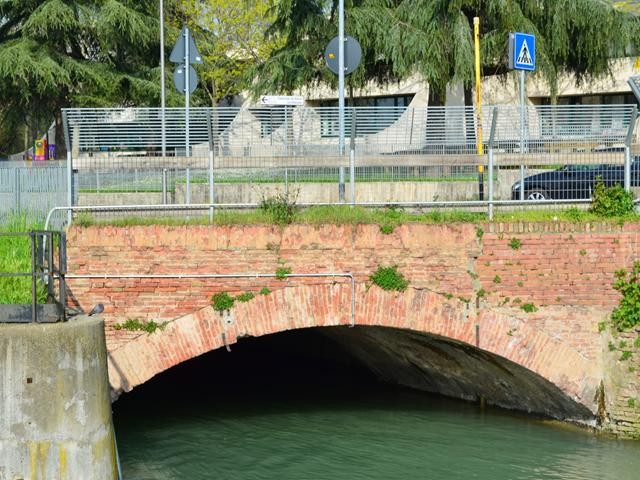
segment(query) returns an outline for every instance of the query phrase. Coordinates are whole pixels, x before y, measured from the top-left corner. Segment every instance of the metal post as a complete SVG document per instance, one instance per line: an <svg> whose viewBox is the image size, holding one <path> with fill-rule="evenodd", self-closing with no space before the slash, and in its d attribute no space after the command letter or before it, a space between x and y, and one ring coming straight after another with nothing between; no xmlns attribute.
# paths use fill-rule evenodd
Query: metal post
<svg viewBox="0 0 640 480"><path fill-rule="evenodd" d="M520 155L522 156L525 152L525 111L526 107L525 102L525 70L520 70L520 82L519 80L520 88ZM520 164L520 200L524 201L525 197L524 184L525 172L525 168L524 164Z"/></svg>
<svg viewBox="0 0 640 480"><path fill-rule="evenodd" d="M633 140L633 136L637 119L638 113L637 108L638 107L634 106L631 116L630 123L628 129L627 135L625 139L625 147L624 151L625 155L624 176L624 187L626 191L630 191L631 187L631 144ZM636 182L637 184L637 177Z"/></svg>
<svg viewBox="0 0 640 480"><path fill-rule="evenodd" d="M100 183L99 170L96 169L96 190L98 194L100 191Z"/></svg>
<svg viewBox="0 0 640 480"><path fill-rule="evenodd" d="M72 156L71 151L69 148L67 151L67 190L68 188L67 197L67 202L69 207L72 207L74 205L73 198L73 177ZM72 210L67 211L67 225L70 226L72 222Z"/></svg>
<svg viewBox="0 0 640 480"><path fill-rule="evenodd" d="M186 205L191 203L191 199L190 178L190 169L188 166L186 169L186 188L185 201Z"/></svg>
<svg viewBox="0 0 640 480"><path fill-rule="evenodd" d="M289 156L289 138L288 131L289 133L288 118L288 108L285 104L284 109L284 134L285 152L285 156Z"/></svg>
<svg viewBox="0 0 640 480"><path fill-rule="evenodd" d="M164 35L164 23L163 0L160 0L159 4L160 22L160 74L161 96L161 148L163 160L166 156L166 134L165 111L166 106L165 87L165 68Z"/></svg>
<svg viewBox="0 0 640 480"><path fill-rule="evenodd" d="M525 70L520 70L520 109L520 154L525 154L525 107L526 109L525 100Z"/></svg>
<svg viewBox="0 0 640 480"><path fill-rule="evenodd" d="M475 70L476 94L476 120L477 126L476 145L478 155L483 156L484 154L483 128L482 121L482 107L481 84L481 68L480 45L480 21L479 17L473 17L474 33L474 48ZM479 200L484 200L484 165L482 161L477 167L478 173L478 186Z"/></svg>
<svg viewBox="0 0 640 480"><path fill-rule="evenodd" d="M489 203L488 208L488 213L489 221L493 221L494 207L493 203L494 201L494 143L498 112L498 108L494 107L491 121L491 125L489 139L488 164L488 173L489 177L488 184L488 199Z"/></svg>
<svg viewBox="0 0 640 480"><path fill-rule="evenodd" d="M62 309L63 321L66 317L66 283L65 276L67 272L66 251L66 233L61 232L59 242L59 268L58 266L59 274L59 281L60 301L62 305Z"/></svg>
<svg viewBox="0 0 640 480"><path fill-rule="evenodd" d="M339 169L339 201L340 203L344 203L345 199L345 171L344 166L340 166Z"/></svg>
<svg viewBox="0 0 640 480"><path fill-rule="evenodd" d="M162 200L164 205L168 204L167 180L167 170L165 167L162 172Z"/></svg>
<svg viewBox="0 0 640 480"><path fill-rule="evenodd" d="M21 181L20 177L21 169L17 168L13 169L14 177L14 197L15 207L14 211L19 212L21 209Z"/></svg>
<svg viewBox="0 0 640 480"><path fill-rule="evenodd" d="M36 294L37 287L36 264L36 239L35 232L31 231L29 234L30 238L31 248L31 265L32 273L31 277L32 281L31 283L32 291L32 322L37 322L37 292Z"/></svg>
<svg viewBox="0 0 640 480"><path fill-rule="evenodd" d="M190 157L190 145L189 114L190 92L189 93L190 79L189 77L190 73L189 50L189 29L187 26L184 31L185 53L184 67L185 69L185 86L184 90L185 92L185 147L186 157Z"/></svg>
<svg viewBox="0 0 640 480"><path fill-rule="evenodd" d="M207 108L207 128L209 152L209 202L211 206L215 203L214 178L214 143L213 139L212 116L212 110ZM214 217L214 206L209 207L209 223L212 224Z"/></svg>
<svg viewBox="0 0 640 480"><path fill-rule="evenodd" d="M287 198L289 193L288 180L288 170L285 166L284 171L284 179L285 195Z"/></svg>
<svg viewBox="0 0 640 480"><path fill-rule="evenodd" d="M338 9L339 24L338 33L339 38L338 61L338 68L339 70L338 75L339 85L338 83L339 97L338 101L339 127L339 155L344 155L345 137L345 100L344 96L345 82L344 53L345 34L344 33L344 0L339 0Z"/></svg>
<svg viewBox="0 0 640 480"><path fill-rule="evenodd" d="M53 232L46 232L43 236L43 242L45 238L49 241L44 247L46 251L48 265L47 266L47 279L46 277L48 292L48 296L47 301L54 299L54 239Z"/></svg>
<svg viewBox="0 0 640 480"><path fill-rule="evenodd" d="M630 148L627 144L624 148L624 187L625 191L629 192L631 188L631 159Z"/></svg>
<svg viewBox="0 0 640 480"><path fill-rule="evenodd" d="M352 207L355 203L355 140L356 118L356 110L352 107L350 139L349 171L350 175L350 199Z"/></svg>

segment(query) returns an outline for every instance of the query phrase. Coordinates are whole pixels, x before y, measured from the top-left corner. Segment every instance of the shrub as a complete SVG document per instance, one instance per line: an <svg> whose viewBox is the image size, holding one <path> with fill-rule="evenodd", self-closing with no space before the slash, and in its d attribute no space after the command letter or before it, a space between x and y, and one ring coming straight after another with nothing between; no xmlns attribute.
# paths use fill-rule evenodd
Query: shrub
<svg viewBox="0 0 640 480"><path fill-rule="evenodd" d="M284 225L291 224L295 218L298 208L296 204L296 198L287 193L277 193L276 195L268 197L263 197L259 206L260 210L266 214L273 223L280 225Z"/></svg>
<svg viewBox="0 0 640 480"><path fill-rule="evenodd" d="M263 287L260 291L259 293L262 295L267 295L271 293L271 290L268 288L267 287Z"/></svg>
<svg viewBox="0 0 640 480"><path fill-rule="evenodd" d="M402 274L398 271L396 266L386 267L382 267L380 266L373 275L369 276L371 282L384 290L391 291L405 291L409 283Z"/></svg>
<svg viewBox="0 0 640 480"><path fill-rule="evenodd" d="M597 215L604 217L617 217L627 215L633 212L634 209L633 194L624 190L624 188L619 184L607 188L602 181L598 181L594 190L592 202L589 211Z"/></svg>
<svg viewBox="0 0 640 480"><path fill-rule="evenodd" d="M537 311L537 309L533 303L526 303L521 305L521 309L526 312L528 313L532 313Z"/></svg>
<svg viewBox="0 0 640 480"><path fill-rule="evenodd" d="M212 305L215 310L221 312L228 310L233 307L235 299L226 292L222 292L213 295L211 301L212 299Z"/></svg>
<svg viewBox="0 0 640 480"><path fill-rule="evenodd" d="M613 288L622 294L619 304L613 311L611 316L613 325L618 331L622 331L630 329L640 324L640 283L638 283L638 275L640 272L640 262L635 262L630 273L623 269L619 270L615 273L616 280L613 286Z"/></svg>

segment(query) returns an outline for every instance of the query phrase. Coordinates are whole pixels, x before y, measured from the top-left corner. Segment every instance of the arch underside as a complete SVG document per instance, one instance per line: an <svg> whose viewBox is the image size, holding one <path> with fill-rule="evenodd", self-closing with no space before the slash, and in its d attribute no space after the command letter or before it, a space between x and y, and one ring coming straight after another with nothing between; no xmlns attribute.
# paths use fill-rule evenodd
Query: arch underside
<svg viewBox="0 0 640 480"><path fill-rule="evenodd" d="M317 328L384 380L408 387L468 400L482 400L497 406L539 414L558 419L589 420L594 418L596 390L599 382L592 363L557 339L525 324L519 324L515 335L511 333L515 319L489 311L472 312L466 303L425 290L409 289L402 293L388 293L376 288L358 287L356 293L355 328L351 328L351 290L347 284L288 287L235 306L228 314L222 315L208 307L175 320L162 332L138 337L109 354L109 375L115 398L168 368L217 348L229 348L243 337L255 337L300 328ZM478 330L483 332L480 348L475 347Z"/></svg>

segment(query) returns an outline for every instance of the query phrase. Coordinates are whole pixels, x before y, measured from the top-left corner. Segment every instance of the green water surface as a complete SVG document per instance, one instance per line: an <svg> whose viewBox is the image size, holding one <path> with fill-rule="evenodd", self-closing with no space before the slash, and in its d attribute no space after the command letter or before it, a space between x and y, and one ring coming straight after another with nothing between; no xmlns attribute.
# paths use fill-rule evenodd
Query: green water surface
<svg viewBox="0 0 640 480"><path fill-rule="evenodd" d="M125 396L114 405L114 417L125 480L206 479L403 479L496 480L501 479L640 480L640 443L597 437L586 431L494 409L481 410L477 405L397 388L374 382L364 373L345 364L332 364L319 357L304 362L299 355L282 354L279 344L274 352L258 348L254 355L243 359L241 351L221 352L199 359L191 370L178 369ZM300 351L307 349L304 342L296 347Z"/></svg>

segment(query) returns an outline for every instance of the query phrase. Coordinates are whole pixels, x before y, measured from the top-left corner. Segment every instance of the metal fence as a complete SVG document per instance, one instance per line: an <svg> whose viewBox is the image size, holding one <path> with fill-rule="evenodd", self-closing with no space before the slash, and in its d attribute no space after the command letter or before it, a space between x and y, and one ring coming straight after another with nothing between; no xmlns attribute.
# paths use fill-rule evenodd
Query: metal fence
<svg viewBox="0 0 640 480"><path fill-rule="evenodd" d="M48 211L53 207L68 204L67 187L67 165L63 162L2 162L0 166L0 224L5 224L17 217L26 217L27 223L33 223L42 222Z"/></svg>
<svg viewBox="0 0 640 480"><path fill-rule="evenodd" d="M523 114L516 106L485 107L480 118L473 107L358 107L346 109L346 150L340 151L338 133L338 108L297 107L192 109L187 122L184 109L130 109L68 109L63 111L67 149L67 200L58 205L203 204L254 204L276 192L291 192L299 203L444 203L457 206L469 201L589 200L599 178L607 185L619 183L630 189L640 185L640 152L636 126L637 107L633 105L582 105L578 106L528 106ZM164 120L167 141L162 145L162 124Z"/></svg>

